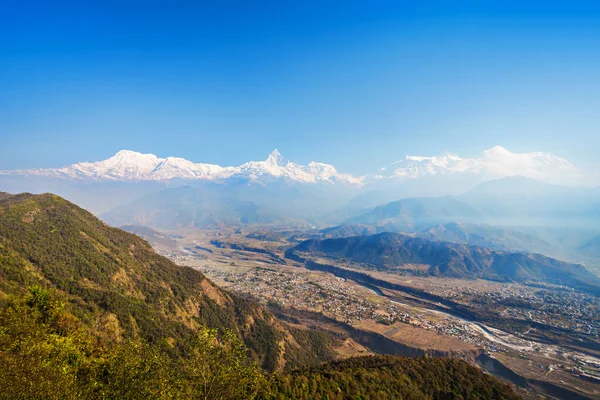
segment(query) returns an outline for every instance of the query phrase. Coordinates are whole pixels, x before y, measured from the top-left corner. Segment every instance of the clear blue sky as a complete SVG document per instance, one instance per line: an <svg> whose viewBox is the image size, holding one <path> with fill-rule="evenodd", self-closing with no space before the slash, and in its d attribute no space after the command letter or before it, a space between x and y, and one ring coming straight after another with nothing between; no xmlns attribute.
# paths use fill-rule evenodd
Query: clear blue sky
<svg viewBox="0 0 600 400"><path fill-rule="evenodd" d="M123 148L233 166L251 159L263 159L275 147L289 159L303 163L313 160L331 163L344 172L365 173L410 154L431 155L448 150L469 157L497 144L514 151L549 151L578 163L594 163L600 148L600 7L591 2L461 1L241 1L51 1L3 0L0 21L0 169L60 166L78 161L104 159Z"/></svg>

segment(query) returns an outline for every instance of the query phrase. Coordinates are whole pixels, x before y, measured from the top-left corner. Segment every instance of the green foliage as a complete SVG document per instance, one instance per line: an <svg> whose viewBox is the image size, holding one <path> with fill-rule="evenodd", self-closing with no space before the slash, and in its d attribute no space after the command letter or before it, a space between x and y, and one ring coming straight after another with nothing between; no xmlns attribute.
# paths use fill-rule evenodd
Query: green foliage
<svg viewBox="0 0 600 400"><path fill-rule="evenodd" d="M287 362L286 367L288 370L305 366L315 365L323 361L333 361L337 356L334 348L341 345L342 341L331 334L320 331L312 330L308 330L289 327L289 331L293 334L295 340L299 345L301 351L285 350L289 357L285 357Z"/></svg>
<svg viewBox="0 0 600 400"><path fill-rule="evenodd" d="M34 286L24 297L11 301L9 306L0 311L0 384L4 392L3 398L76 399L255 399L312 399L316 398L339 399L514 399L518 398L509 387L464 362L455 360L385 356L361 357L328 363L317 367L269 376L248 356L248 349L234 332L226 330L222 333L215 329L203 328L187 340L185 353L176 357L159 347L137 339L104 345L74 316L65 309L54 293Z"/></svg>
<svg viewBox="0 0 600 400"><path fill-rule="evenodd" d="M133 399L147 398L151 399L164 398L181 398L182 390L178 380L179 371L175 362L166 354L161 352L157 347L146 344L140 340L129 340L113 345L99 357L93 360L94 368L91 372L90 382L80 381L79 384L85 384L81 391L87 392L86 398L113 399ZM86 390L91 386L94 390Z"/></svg>
<svg viewBox="0 0 600 400"><path fill-rule="evenodd" d="M258 365L252 362L242 341L231 331L226 331L220 336L216 330L203 328L186 344L187 353L181 357L175 357L165 352L158 346L148 344L139 339L113 343L108 346L101 344L77 318L65 310L62 303L56 299L56 295L45 289L33 287L27 295L14 301L0 313L0 384L4 391L2 398L127 399L199 398L208 399L252 399L259 393L265 393L267 379Z"/></svg>
<svg viewBox="0 0 600 400"><path fill-rule="evenodd" d="M49 292L34 286L27 295L14 302L0 312L0 385L6 393L19 394L24 398L53 398L57 397L78 398L81 394L77 387L77 374L91 368L90 360L95 350L95 340L82 329L76 318L63 311L62 303L51 296Z"/></svg>
<svg viewBox="0 0 600 400"><path fill-rule="evenodd" d="M213 399L252 399L259 393L264 391L267 386L267 380L258 365L249 359L245 345L230 330L219 336L217 329L203 329L191 340L190 351L183 359L183 369L185 373L185 379L189 384L189 398Z"/></svg>
<svg viewBox="0 0 600 400"><path fill-rule="evenodd" d="M456 360L432 358L411 358L392 356L367 356L329 363L314 368L276 375L272 383L272 392L264 399L422 399L516 399L520 398L509 387L462 361Z"/></svg>

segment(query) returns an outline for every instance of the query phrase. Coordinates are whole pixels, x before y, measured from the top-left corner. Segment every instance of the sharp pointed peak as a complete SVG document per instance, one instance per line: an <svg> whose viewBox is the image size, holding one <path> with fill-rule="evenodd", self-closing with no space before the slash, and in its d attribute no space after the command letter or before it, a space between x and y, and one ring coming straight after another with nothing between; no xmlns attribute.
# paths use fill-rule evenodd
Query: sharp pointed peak
<svg viewBox="0 0 600 400"><path fill-rule="evenodd" d="M266 161L270 163L275 165L282 166L285 164L285 160L283 156L281 154L278 149L274 149L269 155Z"/></svg>

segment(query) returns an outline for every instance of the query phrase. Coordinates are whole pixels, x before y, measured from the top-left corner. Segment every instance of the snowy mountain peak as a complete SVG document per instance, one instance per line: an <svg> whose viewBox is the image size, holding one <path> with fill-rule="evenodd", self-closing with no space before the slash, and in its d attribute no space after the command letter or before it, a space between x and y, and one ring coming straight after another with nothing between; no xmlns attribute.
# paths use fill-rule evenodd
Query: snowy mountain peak
<svg viewBox="0 0 600 400"><path fill-rule="evenodd" d="M565 185L586 185L593 184L591 176L578 169L566 160L545 152L514 153L501 146L496 146L490 149L484 150L479 157L471 158L464 158L452 153L445 153L440 156L413 156L407 155L404 160L397 161L388 167L381 169L377 178L410 179L417 179L427 177L462 174L477 175L479 180L486 180L512 176L522 176L550 183Z"/></svg>
<svg viewBox="0 0 600 400"><path fill-rule="evenodd" d="M549 183L572 186L581 185L597 185L599 181L598 176L578 169L566 160L545 152L514 153L500 146L496 146L483 152L476 158L463 158L456 154L447 152L437 156L415 156L409 155L385 168L380 169L378 174L362 177L340 173L331 165L316 162L312 162L305 166L285 160L278 150L271 152L265 161L250 161L236 167L222 167L218 165L193 162L183 158L174 157L160 158L152 154L144 154L129 150L122 150L106 160L95 162L83 162L56 169L37 169L22 171L0 171L0 175L40 176L53 178L131 181L165 181L173 179L213 180L220 181L232 178L240 178L252 180L283 178L302 183L339 183L359 185L375 181L383 183L385 179L392 179L396 181L452 176L477 182L512 176L521 176Z"/></svg>
<svg viewBox="0 0 600 400"><path fill-rule="evenodd" d="M276 166L281 166L281 167L285 165L286 161L279 151L275 148L269 155L266 161L265 162L271 165Z"/></svg>
<svg viewBox="0 0 600 400"><path fill-rule="evenodd" d="M497 145L489 149L483 151L484 154L501 156L503 155L512 154L512 153L502 146Z"/></svg>
<svg viewBox="0 0 600 400"><path fill-rule="evenodd" d="M255 180L266 178L285 178L295 181L306 183L339 183L360 184L361 180L346 174L340 174L331 165L311 163L308 167L286 161L278 150L274 150L265 161L250 161L238 167L223 167L212 164L196 163L182 158L174 157L160 158L152 154L144 154L129 150L122 150L106 160L95 162L83 162L56 169L37 169L22 171L5 171L0 174L5 175L40 176L55 178L70 179L114 180L123 181L164 181L174 179L214 180L223 180L234 177Z"/></svg>
<svg viewBox="0 0 600 400"><path fill-rule="evenodd" d="M159 158L152 154L144 154L137 152L129 150L121 150L113 156L106 160L94 164L98 165L101 163L105 165L120 165L137 166L141 168L146 169L159 161Z"/></svg>
<svg viewBox="0 0 600 400"><path fill-rule="evenodd" d="M125 149L118 151L113 157L121 158L126 157L132 157L143 156L143 154L141 153Z"/></svg>

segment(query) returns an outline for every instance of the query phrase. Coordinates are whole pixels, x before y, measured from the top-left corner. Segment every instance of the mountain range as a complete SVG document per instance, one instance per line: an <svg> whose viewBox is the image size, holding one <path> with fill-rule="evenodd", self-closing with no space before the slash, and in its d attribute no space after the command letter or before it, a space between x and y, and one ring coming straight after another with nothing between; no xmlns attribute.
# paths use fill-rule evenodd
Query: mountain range
<svg viewBox="0 0 600 400"><path fill-rule="evenodd" d="M256 180L267 177L285 178L304 183L314 183L318 182L360 184L361 180L350 175L338 173L333 166L321 163L311 162L306 167L284 159L278 150L274 150L265 161L250 161L238 167L222 167L218 165L202 163L195 163L185 159L176 157L160 158L152 154L143 154L128 150L123 150L108 159L97 162L83 162L56 169L49 168L18 171L4 171L3 175L37 176L55 178L130 181L167 181L175 179L188 180L200 180L217 181L241 177Z"/></svg>
<svg viewBox="0 0 600 400"><path fill-rule="evenodd" d="M278 151L272 152L265 161L251 161L236 167L199 164L175 157L160 158L153 155L122 151L105 161L75 164L64 168L0 172L0 189L12 192L56 193L91 211L113 226L133 225L165 230L188 228L218 228L224 226L274 226L314 230L309 237L322 238L386 232L402 232L429 239L484 246L492 249L537 252L563 260L584 264L594 271L600 260L596 237L600 234L600 187L588 187L595 179L593 173L576 168L569 162L553 155L539 152L518 154L497 146L474 158L463 158L454 154L431 157L410 156L373 174L357 177L337 172L333 166L314 162L304 166L285 160Z"/></svg>
<svg viewBox="0 0 600 400"><path fill-rule="evenodd" d="M483 152L478 158L464 158L451 153L430 157L409 155L376 172L358 177L339 172L331 165L312 161L306 166L285 160L278 150L274 150L264 161L250 161L238 166L223 167L215 164L197 163L178 157L161 158L151 154L144 154L128 150L122 150L106 160L95 162L82 162L60 168L48 168L8 171L0 171L0 175L11 176L31 176L79 180L83 179L123 181L167 181L175 179L221 181L231 178L245 178L255 180L267 178L284 178L303 183L338 183L356 185L363 185L373 182L400 181L456 176L466 176L478 182L509 176L519 175L545 182L568 185L590 185L598 181L598 176L577 168L566 160L545 152L513 153L500 146L496 146Z"/></svg>
<svg viewBox="0 0 600 400"><path fill-rule="evenodd" d="M311 237L332 238L382 232L401 232L428 239L483 246L491 249L521 251L540 253L563 260L582 264L597 272L600 264L600 254L597 237L600 233L600 190L596 188L575 188L550 184L521 177L508 177L482 183L464 194L455 196L404 198L374 207L358 208L346 208L338 215L344 222L340 225L321 230L318 235ZM360 199L354 198L353 203Z"/></svg>
<svg viewBox="0 0 600 400"><path fill-rule="evenodd" d="M189 227L217 227L225 225L242 225L279 224L291 226L308 226L310 221L317 222L320 215L343 204L352 192L345 194L343 189L332 185L303 185L287 180L277 180L268 184L253 182L229 180L223 183L205 182L176 187L170 187L158 192L144 195L132 202L119 206L99 215L102 219L115 226L134 224L143 225L160 229L175 229Z"/></svg>
<svg viewBox="0 0 600 400"><path fill-rule="evenodd" d="M346 220L346 223L355 224L374 225L387 228L391 230L409 231L416 230L435 224L452 221L463 220L478 221L484 218L477 210L460 200L450 196L439 197L409 198L392 202L376 207L371 211L355 217Z"/></svg>
<svg viewBox="0 0 600 400"><path fill-rule="evenodd" d="M592 178L588 173L577 168L567 160L545 152L514 153L500 146L496 146L483 152L480 156L472 158L464 158L452 153L446 153L441 156L428 157L407 155L404 160L397 161L388 167L380 170L377 176L382 177L413 179L435 176L466 174L478 176L483 180L490 180L510 176L522 176L550 183L573 186L589 183Z"/></svg>

